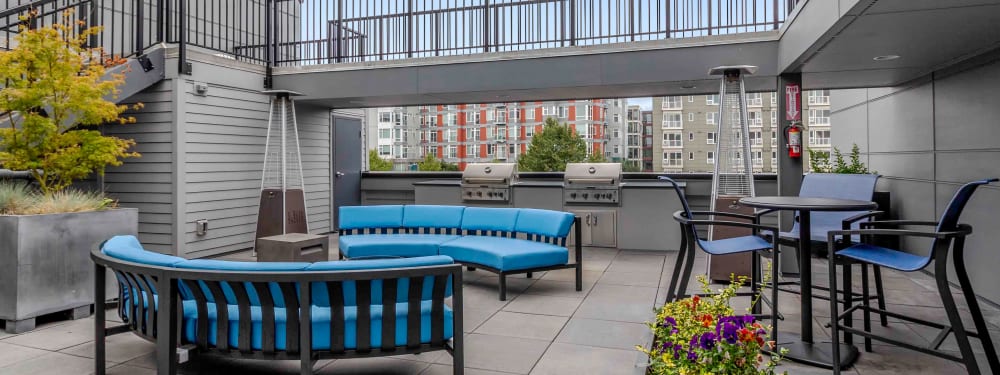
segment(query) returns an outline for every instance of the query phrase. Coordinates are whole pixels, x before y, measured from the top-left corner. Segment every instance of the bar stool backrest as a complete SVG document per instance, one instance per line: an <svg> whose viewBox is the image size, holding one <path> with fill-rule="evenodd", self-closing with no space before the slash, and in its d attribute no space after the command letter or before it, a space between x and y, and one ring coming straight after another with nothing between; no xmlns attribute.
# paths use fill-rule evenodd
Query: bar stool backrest
<svg viewBox="0 0 1000 375"><path fill-rule="evenodd" d="M804 176L800 189L799 196L804 197L813 197L847 199L868 201L872 199L879 174L844 174L822 173L811 173ZM864 211L851 211L849 212L811 212L811 228L813 232L825 233L830 230L842 230L842 221ZM796 220L790 232L798 234L799 224ZM854 223L854 229L858 229L859 223Z"/></svg>
<svg viewBox="0 0 1000 375"><path fill-rule="evenodd" d="M663 176L659 176L658 179L664 181L671 183L682 205L684 211L687 218L692 219L694 218L691 210L683 190L676 181L669 177ZM698 239L698 238L695 226L693 224L688 226L690 230L690 233L687 233L693 241Z"/></svg>

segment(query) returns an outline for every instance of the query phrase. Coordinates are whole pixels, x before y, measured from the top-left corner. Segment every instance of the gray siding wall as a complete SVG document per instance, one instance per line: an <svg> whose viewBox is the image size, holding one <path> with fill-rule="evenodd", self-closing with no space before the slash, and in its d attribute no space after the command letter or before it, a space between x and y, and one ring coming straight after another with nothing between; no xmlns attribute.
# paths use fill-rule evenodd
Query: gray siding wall
<svg viewBox="0 0 1000 375"><path fill-rule="evenodd" d="M136 118L137 124L104 126L104 133L122 138L134 139L137 144L134 150L142 154L140 158L127 159L122 166L110 168L106 171L103 183L107 193L123 207L139 208L139 239L148 249L172 254L174 248L172 239L173 227L172 205L175 187L173 168L173 118L174 104L172 98L173 80L164 80L139 94L126 99L123 104L131 105L140 101L145 106L141 111L127 113Z"/></svg>
<svg viewBox="0 0 1000 375"><path fill-rule="evenodd" d="M832 122L838 125L832 136L833 145L844 150L857 143L870 167L883 175L880 186L892 192L894 214L903 219L936 220L961 183L972 180L1000 176L1000 105L1000 91L1000 54L995 52L964 65L939 72L904 87L833 91ZM1000 264L995 254L995 244L1000 242L1000 232L995 231L996 213L1000 208L1000 188L991 186L980 189L966 208L961 220L974 226L975 232L966 243L966 261L976 293L994 302L1000 302L1000 275L995 271ZM912 242L907 244L908 251L926 255L927 243Z"/></svg>
<svg viewBox="0 0 1000 375"><path fill-rule="evenodd" d="M183 254L189 257L202 257L251 247L256 226L270 96L260 93L264 73L246 65L243 70L230 68L232 62L209 57L202 61L195 61L192 77L182 77L183 121L184 189L184 216L181 231L185 246ZM298 105L297 112L307 203L311 233L323 233L330 231L330 113L328 109ZM207 235L199 236L195 233L195 221L206 218L210 223ZM196 95L192 86L196 83L206 83L209 87L206 96Z"/></svg>

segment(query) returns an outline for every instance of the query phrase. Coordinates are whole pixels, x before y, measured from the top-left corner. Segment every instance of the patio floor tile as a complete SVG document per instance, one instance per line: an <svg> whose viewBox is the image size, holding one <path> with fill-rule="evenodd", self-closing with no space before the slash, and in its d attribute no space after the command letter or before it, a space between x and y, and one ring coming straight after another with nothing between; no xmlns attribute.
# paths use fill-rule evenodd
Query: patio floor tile
<svg viewBox="0 0 1000 375"><path fill-rule="evenodd" d="M644 324L620 322L579 318L573 318L566 325L555 341L561 343L565 343L628 350L632 350L636 344L642 341L649 328Z"/></svg>
<svg viewBox="0 0 1000 375"><path fill-rule="evenodd" d="M465 337L466 351L466 368L471 368L521 374L528 374L542 356L549 345L550 341L482 334L470 334ZM452 364L449 356L438 361L439 364Z"/></svg>
<svg viewBox="0 0 1000 375"><path fill-rule="evenodd" d="M547 296L531 294L522 294L513 300L503 308L503 311L545 315L566 316L572 316L584 299L582 295L580 298L571 297L565 297Z"/></svg>
<svg viewBox="0 0 1000 375"><path fill-rule="evenodd" d="M475 333L525 338L552 341L559 333L563 328L569 318L556 316L528 314L501 311L494 315L477 329Z"/></svg>
<svg viewBox="0 0 1000 375"><path fill-rule="evenodd" d="M549 349L531 372L532 375L559 375L592 374L615 375L638 375L643 373L644 369L635 367L638 351L601 348L560 343L553 343Z"/></svg>

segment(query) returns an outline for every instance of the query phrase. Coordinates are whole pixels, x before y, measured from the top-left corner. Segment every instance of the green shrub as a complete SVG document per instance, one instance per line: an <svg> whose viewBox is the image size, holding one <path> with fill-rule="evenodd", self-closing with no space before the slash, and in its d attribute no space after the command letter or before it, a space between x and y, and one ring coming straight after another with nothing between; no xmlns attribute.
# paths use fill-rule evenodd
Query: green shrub
<svg viewBox="0 0 1000 375"><path fill-rule="evenodd" d="M26 183L13 181L0 181L0 215L4 215L13 214L17 212L21 212L29 203L31 199L31 191Z"/></svg>

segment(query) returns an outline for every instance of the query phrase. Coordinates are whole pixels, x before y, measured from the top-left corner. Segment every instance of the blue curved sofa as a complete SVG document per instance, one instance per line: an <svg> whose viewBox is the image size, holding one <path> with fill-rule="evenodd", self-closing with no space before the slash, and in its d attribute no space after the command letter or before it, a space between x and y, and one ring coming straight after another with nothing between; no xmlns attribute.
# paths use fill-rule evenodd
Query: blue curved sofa
<svg viewBox="0 0 1000 375"><path fill-rule="evenodd" d="M575 228L576 237L580 238L580 219L568 212L523 208L494 208L428 205L379 205L375 206L344 206L339 209L339 251L341 257L352 258L411 257L445 255L473 269L480 268L499 274L499 300L506 300L506 275L526 273L529 278L533 272L571 268L576 268L576 291L582 291L582 245L576 240L574 263L569 263L569 251L566 245L571 229Z"/></svg>
<svg viewBox="0 0 1000 375"><path fill-rule="evenodd" d="M193 348L189 353L207 353L254 359L300 359L302 374L312 374L314 361L321 359L393 355L445 350L453 355L455 374L463 374L461 266L448 257L439 255L406 258L319 262L315 263L247 262L196 259L190 260L144 250L134 236L118 236L108 240L90 254L96 266L95 369L97 374L105 374L105 336L130 331L157 344L158 374L176 374L177 347ZM125 324L110 328L105 326L105 269L111 269L119 284L117 313ZM450 296L451 307L444 303Z"/></svg>

